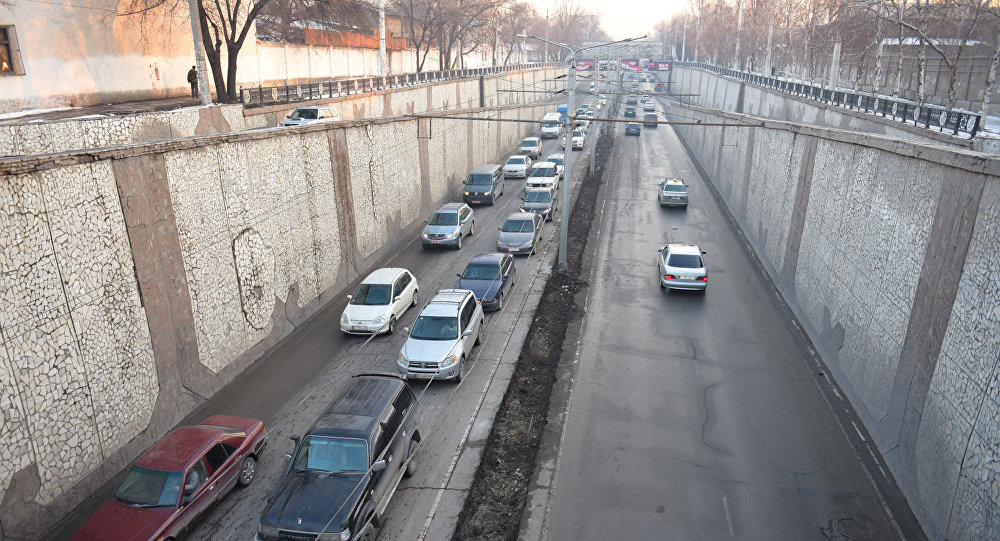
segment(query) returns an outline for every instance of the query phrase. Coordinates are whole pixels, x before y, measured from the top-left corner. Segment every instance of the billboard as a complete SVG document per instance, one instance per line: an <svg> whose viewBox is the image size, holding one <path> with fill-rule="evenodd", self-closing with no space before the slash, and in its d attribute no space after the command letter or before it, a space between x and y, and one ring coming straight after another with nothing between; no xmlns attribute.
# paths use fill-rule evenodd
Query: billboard
<svg viewBox="0 0 1000 541"><path fill-rule="evenodd" d="M649 71L672 71L672 60L658 60L654 61L650 61L649 66Z"/></svg>
<svg viewBox="0 0 1000 541"><path fill-rule="evenodd" d="M621 60L621 70L625 71L637 72L642 71L641 63L637 60Z"/></svg>
<svg viewBox="0 0 1000 541"><path fill-rule="evenodd" d="M577 61L576 66L577 71L589 71L595 69L595 62L591 60L580 60L582 61Z"/></svg>

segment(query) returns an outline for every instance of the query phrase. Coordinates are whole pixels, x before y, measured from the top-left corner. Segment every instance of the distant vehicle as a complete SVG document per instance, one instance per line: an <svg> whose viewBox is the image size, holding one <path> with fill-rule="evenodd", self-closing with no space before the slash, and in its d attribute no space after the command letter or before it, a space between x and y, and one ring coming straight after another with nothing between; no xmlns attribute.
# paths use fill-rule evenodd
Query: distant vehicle
<svg viewBox="0 0 1000 541"><path fill-rule="evenodd" d="M422 232L421 241L423 248L451 246L457 249L461 249L463 239L466 235L470 236L474 234L475 226L473 210L465 203L447 203L438 209L429 219L425 220L426 224Z"/></svg>
<svg viewBox="0 0 1000 541"><path fill-rule="evenodd" d="M526 178L527 174L532 162L531 158L524 155L516 155L509 157L504 166L503 173L506 178Z"/></svg>
<svg viewBox="0 0 1000 541"><path fill-rule="evenodd" d="M545 221L551 221L556 210L555 195L555 190L552 188L527 188L523 201L520 207L520 212L528 212L540 214Z"/></svg>
<svg viewBox="0 0 1000 541"><path fill-rule="evenodd" d="M542 119L541 138L556 138L560 136L562 132L562 114L557 112L553 113L551 112L545 114Z"/></svg>
<svg viewBox="0 0 1000 541"><path fill-rule="evenodd" d="M470 204L486 203L492 206L503 193L504 185L504 177L503 166L496 164L486 164L476 167L467 177L464 184L463 201Z"/></svg>
<svg viewBox="0 0 1000 541"><path fill-rule="evenodd" d="M704 291L707 287L708 273L706 265L702 256L706 253L696 245L690 244L669 244L659 250L658 264L660 277L660 286L664 289L679 289Z"/></svg>
<svg viewBox="0 0 1000 541"><path fill-rule="evenodd" d="M484 311L501 309L503 305L503 297L514 283L516 270L511 254L495 253L477 255L470 261L462 273L458 273L459 279L458 288L471 290L479 301Z"/></svg>
<svg viewBox="0 0 1000 541"><path fill-rule="evenodd" d="M531 188L540 187L556 189L558 186L558 177L556 164L549 162L538 162L533 165L526 182L526 188Z"/></svg>
<svg viewBox="0 0 1000 541"><path fill-rule="evenodd" d="M594 81L589 84L589 89L592 93L594 91L596 86Z"/></svg>
<svg viewBox="0 0 1000 541"><path fill-rule="evenodd" d="M643 110L646 112L654 112L656 107L655 104L652 100L647 100L643 105Z"/></svg>
<svg viewBox="0 0 1000 541"><path fill-rule="evenodd" d="M624 111L624 117L636 117L636 108L633 106L626 106L625 110Z"/></svg>
<svg viewBox="0 0 1000 541"><path fill-rule="evenodd" d="M415 395L399 376L384 374L363 374L355 377L345 393L322 414L302 439L294 435L295 448L282 476L268 498L259 521L256 541L319 540L372 540L383 523L381 518L403 477L409 477L416 472L415 452L421 439L419 406Z"/></svg>
<svg viewBox="0 0 1000 541"><path fill-rule="evenodd" d="M680 206L687 207L689 199L688 188L683 180L675 178L669 178L660 183L658 191L658 201L661 207L666 206Z"/></svg>
<svg viewBox="0 0 1000 541"><path fill-rule="evenodd" d="M574 126L574 130L578 130L586 134L590 126L590 121L585 119L575 120Z"/></svg>
<svg viewBox="0 0 1000 541"><path fill-rule="evenodd" d="M556 165L556 170L559 178L562 179L564 178L564 170L565 158L564 154L560 153L549 154L545 161L553 163Z"/></svg>
<svg viewBox="0 0 1000 541"><path fill-rule="evenodd" d="M283 127L288 127L313 124L320 122L329 122L342 120L337 113L336 108L332 107L307 106L297 108L282 121L278 124Z"/></svg>
<svg viewBox="0 0 1000 541"><path fill-rule="evenodd" d="M570 138L570 142L571 150L581 150L584 148L585 140L585 132L581 130L577 129L572 132L572 134L567 134L566 137ZM565 139L564 142L565 145Z"/></svg>
<svg viewBox="0 0 1000 541"><path fill-rule="evenodd" d="M606 104L607 99L606 95L602 94L601 93L598 97L599 102L602 106Z"/></svg>
<svg viewBox="0 0 1000 541"><path fill-rule="evenodd" d="M542 151L542 143L540 137L527 137L522 140L519 149L519 154L526 155L534 159L538 159Z"/></svg>
<svg viewBox="0 0 1000 541"><path fill-rule="evenodd" d="M663 84L658 82L654 84L654 90L657 91L662 91L663 89Z"/></svg>
<svg viewBox="0 0 1000 541"><path fill-rule="evenodd" d="M625 131L625 135L628 136L632 135L636 136L640 136L640 125L636 122L630 122L626 124Z"/></svg>
<svg viewBox="0 0 1000 541"><path fill-rule="evenodd" d="M631 106L637 105L638 99L636 95L634 94L630 94L627 96L626 103L628 105L633 105Z"/></svg>
<svg viewBox="0 0 1000 541"><path fill-rule="evenodd" d="M401 268L383 268L372 272L364 279L352 295L347 296L349 301L342 314L340 325L341 331L347 334L365 334L394 333L397 320L402 316L409 307L418 305L418 285L416 279L408 270Z"/></svg>
<svg viewBox="0 0 1000 541"><path fill-rule="evenodd" d="M643 126L655 128L658 126L658 115L654 112L646 112L643 118Z"/></svg>
<svg viewBox="0 0 1000 541"><path fill-rule="evenodd" d="M500 230L497 242L497 251L515 254L534 254L540 239L542 220L539 214L518 212L508 216Z"/></svg>
<svg viewBox="0 0 1000 541"><path fill-rule="evenodd" d="M567 117L568 111L568 104L563 103L558 105L557 110L561 115L560 120L565 122Z"/></svg>
<svg viewBox="0 0 1000 541"><path fill-rule="evenodd" d="M474 345L479 344L484 317L482 308L472 291L465 289L445 289L439 291L423 309L417 318L401 351L396 365L407 379L440 379L458 381L462 379L465 365Z"/></svg>
<svg viewBox="0 0 1000 541"><path fill-rule="evenodd" d="M255 479L257 461L266 443L266 430L263 421L249 418L217 415L208 418L199 425L181 427L167 434L136 460L127 472L112 496L73 536L73 541L130 541L140 539L172 539L184 536L206 510L229 493L234 486L246 487Z"/></svg>

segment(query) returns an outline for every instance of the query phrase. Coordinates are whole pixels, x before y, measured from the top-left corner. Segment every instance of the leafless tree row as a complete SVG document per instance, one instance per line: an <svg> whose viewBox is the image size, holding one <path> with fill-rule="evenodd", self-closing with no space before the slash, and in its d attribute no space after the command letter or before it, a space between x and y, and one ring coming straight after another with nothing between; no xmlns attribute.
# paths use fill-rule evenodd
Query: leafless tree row
<svg viewBox="0 0 1000 541"><path fill-rule="evenodd" d="M864 90L899 96L903 79L913 76L916 81L916 101L923 103L926 99L929 59L938 59L950 74L943 106L953 107L963 59L973 56L990 58L988 74L982 90L982 111L988 110L990 96L994 89L1000 52L1000 0L742 0L743 22L737 39L737 23L740 0L688 0L687 9L682 13L655 26L658 38L686 60L711 62L717 65L835 84L843 64L849 62L864 79ZM861 86L863 82L856 77L849 81L839 81L839 86Z"/></svg>

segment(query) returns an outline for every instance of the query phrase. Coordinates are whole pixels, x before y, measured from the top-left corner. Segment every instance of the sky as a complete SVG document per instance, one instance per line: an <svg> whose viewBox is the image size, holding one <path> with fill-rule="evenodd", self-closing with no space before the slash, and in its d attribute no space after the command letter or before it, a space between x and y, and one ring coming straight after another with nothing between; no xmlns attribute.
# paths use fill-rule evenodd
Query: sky
<svg viewBox="0 0 1000 541"><path fill-rule="evenodd" d="M600 13L602 26L613 39L621 39L648 34L652 37L652 28L659 20L669 18L672 14L684 10L688 0L573 0L586 9ZM553 9L561 0L533 0L533 4L540 13L544 14L546 9Z"/></svg>

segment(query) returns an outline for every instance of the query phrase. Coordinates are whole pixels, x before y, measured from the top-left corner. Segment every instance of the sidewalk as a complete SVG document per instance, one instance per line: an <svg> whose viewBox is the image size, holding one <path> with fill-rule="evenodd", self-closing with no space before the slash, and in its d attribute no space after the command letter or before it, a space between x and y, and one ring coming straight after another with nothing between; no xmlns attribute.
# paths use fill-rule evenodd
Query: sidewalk
<svg viewBox="0 0 1000 541"><path fill-rule="evenodd" d="M154 111L161 111L200 106L200 99L188 96L157 99L141 100L117 103L91 105L87 106L29 110L20 112L0 113L0 126L18 125L79 119L85 119L126 115Z"/></svg>

